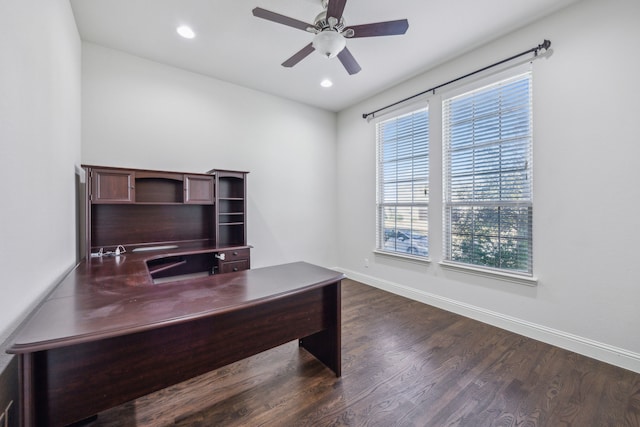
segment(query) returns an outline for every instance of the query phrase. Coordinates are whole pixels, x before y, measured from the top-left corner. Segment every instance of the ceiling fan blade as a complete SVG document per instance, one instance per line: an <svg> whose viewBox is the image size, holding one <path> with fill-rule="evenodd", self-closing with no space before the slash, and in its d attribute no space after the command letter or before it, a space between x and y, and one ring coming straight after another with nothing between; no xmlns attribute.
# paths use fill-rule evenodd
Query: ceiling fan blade
<svg viewBox="0 0 640 427"><path fill-rule="evenodd" d="M342 17L344 9L346 4L346 0L329 0L327 11L327 18L331 17L335 17L339 22Z"/></svg>
<svg viewBox="0 0 640 427"><path fill-rule="evenodd" d="M351 26L344 29L346 30L352 29L355 33L350 38L398 35L406 33L409 25L407 19L400 20L390 21Z"/></svg>
<svg viewBox="0 0 640 427"><path fill-rule="evenodd" d="M292 18L273 12L257 7L252 10L253 15L260 18L285 25L305 31L310 27L314 28L314 25L306 23L302 21Z"/></svg>
<svg viewBox="0 0 640 427"><path fill-rule="evenodd" d="M282 66L290 68L294 66L311 53L315 50L315 49L310 42L309 44L296 53L291 57L281 64Z"/></svg>
<svg viewBox="0 0 640 427"><path fill-rule="evenodd" d="M357 73L362 70L360 66L357 62L349 50L345 47L338 55L339 60L343 65L349 74L352 75Z"/></svg>

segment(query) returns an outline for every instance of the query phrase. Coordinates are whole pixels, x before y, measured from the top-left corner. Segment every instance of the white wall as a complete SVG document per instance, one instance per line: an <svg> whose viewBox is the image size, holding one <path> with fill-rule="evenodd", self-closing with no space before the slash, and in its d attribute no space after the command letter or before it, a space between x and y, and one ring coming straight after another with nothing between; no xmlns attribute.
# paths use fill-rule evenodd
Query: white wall
<svg viewBox="0 0 640 427"><path fill-rule="evenodd" d="M82 78L83 89L82 162L88 164L195 172L205 172L213 168L251 171L248 177L248 243L253 244L252 267L302 260L332 267L336 262L336 114L328 112L150 61L90 43L83 43Z"/></svg>
<svg viewBox="0 0 640 427"><path fill-rule="evenodd" d="M633 47L640 38L640 3L636 0L585 0L387 91L340 113L338 120L339 225L340 245L340 265L352 277L405 295L596 357L640 372L640 308L640 283L637 257L640 232L637 219L640 195L640 145L637 136L640 107L636 99L640 91L640 58ZM360 118L365 113L535 46L545 38L552 40L553 55L534 62L534 271L539 280L537 288L445 270L438 263L442 258L442 243L441 159L432 157L430 221L430 246L432 261L429 265L404 262L371 253L375 245L375 125ZM431 98L433 154L441 152L439 96ZM370 259L370 267L365 269L363 259Z"/></svg>
<svg viewBox="0 0 640 427"><path fill-rule="evenodd" d="M0 341L11 331L22 316L75 262L75 166L80 160L81 44L68 0L0 0L0 192L2 196L0 219Z"/></svg>

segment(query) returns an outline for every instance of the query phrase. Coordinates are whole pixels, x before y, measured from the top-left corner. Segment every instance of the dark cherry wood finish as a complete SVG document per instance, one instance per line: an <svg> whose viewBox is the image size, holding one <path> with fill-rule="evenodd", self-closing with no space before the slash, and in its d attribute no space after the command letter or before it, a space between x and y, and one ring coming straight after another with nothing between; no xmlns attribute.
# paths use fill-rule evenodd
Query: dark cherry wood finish
<svg viewBox="0 0 640 427"><path fill-rule="evenodd" d="M210 241L212 246L216 246L213 237L214 218L213 213L213 206L201 205L165 205L161 206L138 204L121 205L109 204L96 204L91 207L92 222L90 231L92 237L91 244L92 252L96 252L101 248L112 250L118 245L123 245L130 251L140 246L149 245L161 245L169 243L177 244L190 241Z"/></svg>
<svg viewBox="0 0 640 427"><path fill-rule="evenodd" d="M128 254L120 257L93 259L83 262L65 278L17 332L9 352L18 354L21 374L21 413L23 426L59 426L82 420L104 410L298 338L300 344L339 376L341 372L341 286L342 274L306 263L296 263L153 285L146 266L156 255ZM169 251L162 256L179 256Z"/></svg>

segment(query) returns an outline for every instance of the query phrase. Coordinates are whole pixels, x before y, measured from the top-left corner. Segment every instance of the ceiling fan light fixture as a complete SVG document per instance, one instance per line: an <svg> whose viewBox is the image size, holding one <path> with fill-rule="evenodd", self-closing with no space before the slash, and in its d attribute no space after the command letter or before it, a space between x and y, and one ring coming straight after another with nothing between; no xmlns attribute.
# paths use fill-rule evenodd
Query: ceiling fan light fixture
<svg viewBox="0 0 640 427"><path fill-rule="evenodd" d="M320 54L327 58L335 58L346 46L346 39L339 33L333 30L325 30L315 35L312 45Z"/></svg>

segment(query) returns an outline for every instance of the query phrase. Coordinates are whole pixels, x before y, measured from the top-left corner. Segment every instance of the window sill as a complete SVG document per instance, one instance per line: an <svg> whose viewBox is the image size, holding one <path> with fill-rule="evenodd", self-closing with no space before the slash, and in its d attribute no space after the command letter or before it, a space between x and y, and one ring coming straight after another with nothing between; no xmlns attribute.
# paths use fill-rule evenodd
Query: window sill
<svg viewBox="0 0 640 427"><path fill-rule="evenodd" d="M430 264L431 262L430 258L403 254L399 253L389 252L378 250L373 250L374 254L409 262L420 264Z"/></svg>
<svg viewBox="0 0 640 427"><path fill-rule="evenodd" d="M533 287L537 285L538 279L533 276L528 276L484 269L462 264L442 261L439 265L448 270L466 273L479 276L500 280Z"/></svg>

